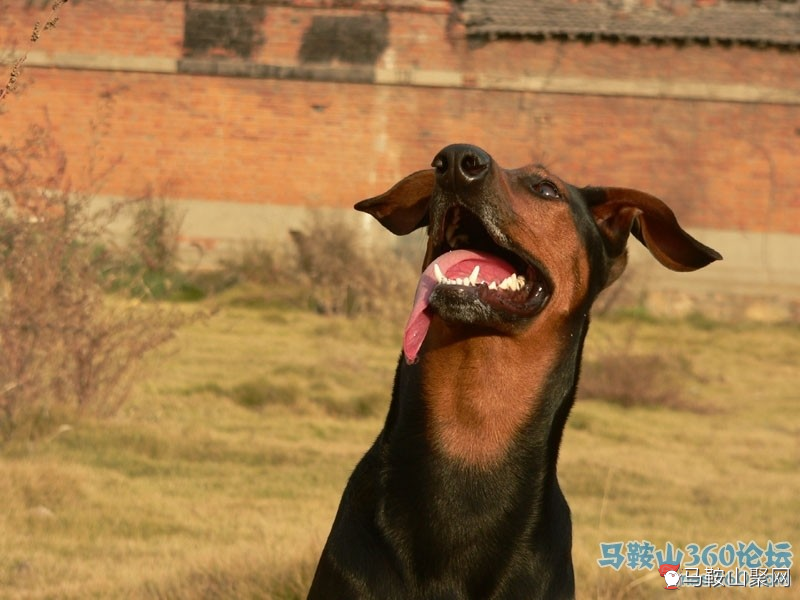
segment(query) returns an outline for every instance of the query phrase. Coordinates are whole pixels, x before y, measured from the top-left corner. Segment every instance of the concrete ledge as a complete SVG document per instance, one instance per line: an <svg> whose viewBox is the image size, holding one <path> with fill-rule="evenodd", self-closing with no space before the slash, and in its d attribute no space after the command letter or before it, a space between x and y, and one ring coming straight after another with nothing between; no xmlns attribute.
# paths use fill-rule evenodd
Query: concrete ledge
<svg viewBox="0 0 800 600"><path fill-rule="evenodd" d="M39 51L29 51L23 66L30 67L55 68L81 70L125 71L132 72L168 73L177 73L177 61L171 58L161 57L101 55L63 52L51 53ZM24 55L19 52L8 52L8 54L18 58ZM0 55L7 54L0 50Z"/></svg>
<svg viewBox="0 0 800 600"><path fill-rule="evenodd" d="M629 266L622 280L601 299L599 305L614 303L619 306L643 306L657 315L679 317L694 313L721 320L800 321L800 235L693 229L691 234L720 252L724 259L694 273L676 273L665 269L652 258L644 247L632 238L629 244ZM244 240L259 240L277 245L290 245L288 229L303 228L315 211L325 213L350 222L377 248L402 243L404 252L423 257L425 246L424 236L420 233L402 238L391 235L367 215L344 209L312 209L294 206L233 204L200 200L177 200L176 204L184 215L182 232L184 237L183 254L188 264L212 267L220 257L236 252Z"/></svg>
<svg viewBox="0 0 800 600"><path fill-rule="evenodd" d="M690 232L704 243L719 251L723 256L723 260L716 262L702 270L692 273L676 273L666 270L653 271L648 267L653 260L645 248L635 241L629 242L629 270L647 272L650 277L641 276L642 282L652 289L679 288L685 285L703 286L712 291L721 285L742 293L759 293L767 288L774 294L800 296L800 266L796 259L800 254L800 235L780 233L763 233L701 229L695 229Z"/></svg>
<svg viewBox="0 0 800 600"><path fill-rule="evenodd" d="M77 53L29 51L25 63L27 67L175 74L348 83L372 83L384 85L459 89L463 88L499 91L522 91L553 94L572 94L592 96L611 96L741 103L800 105L800 89L660 79L625 79L598 77L523 76L481 74L476 76L453 70L389 69L351 65L301 64L268 64L237 60L213 59L178 59L162 57L95 55ZM0 49L0 55L19 57L22 53Z"/></svg>
<svg viewBox="0 0 800 600"><path fill-rule="evenodd" d="M690 273L676 273L663 268L651 257L645 248L635 241L629 242L629 266L621 282L622 289L616 289L617 301L621 306L641 305L658 316L681 317L694 313L722 321L753 320L767 322L800 322L800 266L794 257L800 256L800 235L695 229L690 232L703 242L719 251L724 259L701 270ZM612 287L608 295L615 293Z"/></svg>

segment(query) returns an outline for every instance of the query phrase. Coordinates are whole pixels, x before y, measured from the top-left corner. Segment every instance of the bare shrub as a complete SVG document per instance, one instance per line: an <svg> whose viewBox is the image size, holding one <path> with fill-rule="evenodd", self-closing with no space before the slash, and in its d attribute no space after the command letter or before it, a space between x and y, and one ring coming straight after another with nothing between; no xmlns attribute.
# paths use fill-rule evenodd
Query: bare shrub
<svg viewBox="0 0 800 600"><path fill-rule="evenodd" d="M132 377L144 354L169 339L177 327L197 316L140 302L106 297L100 277L106 248L110 239L109 226L123 208L117 205L99 209L92 208L88 199L60 191L66 188L66 159L42 129L33 129L23 143L0 148L0 242L0 439L6 439L22 429L33 437L57 417L113 414L127 398Z"/></svg>
<svg viewBox="0 0 800 600"><path fill-rule="evenodd" d="M351 316L361 313L391 314L408 307L415 285L417 275L409 263L388 250L376 254L368 248L363 239L363 233L352 223L341 218L325 218L316 214L302 231L293 230L291 234L297 250L298 276L310 292L308 300L313 308L323 314L343 314Z"/></svg>
<svg viewBox="0 0 800 600"><path fill-rule="evenodd" d="M604 355L597 359L584 362L581 372L580 389L584 397L599 399L628 408L636 406L656 406L682 409L691 408L684 398L682 379L685 375L685 369L681 368L680 362L661 355L651 354L639 355L616 351Z"/></svg>
<svg viewBox="0 0 800 600"><path fill-rule="evenodd" d="M227 305L254 308L279 307L281 308L305 307L307 303L297 275L294 248L289 244L279 245L276 240L249 239L241 241L221 258L217 269L198 271L191 276L191 281L207 295L213 295L231 291L223 297Z"/></svg>
<svg viewBox="0 0 800 600"><path fill-rule="evenodd" d="M188 277L179 267L178 260L179 236L183 218L172 204L148 191L142 197L129 202L124 201L116 204L130 220L126 237L121 245L109 239L103 249L103 272L106 289L115 292L123 292L127 295L145 300L160 299L193 299L204 294L187 294L187 288L192 287Z"/></svg>
<svg viewBox="0 0 800 600"><path fill-rule="evenodd" d="M230 284L241 283L251 283L263 285L272 285L286 283L291 280L292 276L291 270L286 267L287 257L276 246L262 240L243 240L235 251L220 260L221 269L229 274Z"/></svg>
<svg viewBox="0 0 800 600"><path fill-rule="evenodd" d="M176 209L161 198L155 198L150 193L136 204L131 228L129 245L134 256L139 259L144 269L151 272L168 273L177 270L178 237L182 223L182 219L177 213Z"/></svg>
<svg viewBox="0 0 800 600"><path fill-rule="evenodd" d="M41 8L45 8L49 3L50 5L50 10L44 23L37 21L33 24L27 47L17 59L10 60L11 64L8 77L4 85L0 89L0 102L10 94L18 90L20 85L20 80L24 63L32 46L39 40L43 31L47 31L55 28L59 18L59 12L61 8L68 0L53 0L51 5L49 0L41 3Z"/></svg>
<svg viewBox="0 0 800 600"><path fill-rule="evenodd" d="M592 305L592 314L598 316L608 316L614 313L623 310L637 309L643 306L642 292L633 283L638 275L638 267L629 263L623 272L613 284L602 291Z"/></svg>
<svg viewBox="0 0 800 600"><path fill-rule="evenodd" d="M692 368L692 364L685 356L665 351L657 353L647 352L643 353L634 349L639 327L644 323L653 321L649 314L630 313L630 322L626 334L607 340L607 348L600 356L584 359L580 374L579 393L581 398L604 401L627 408L638 407L659 407L703 413L710 411L710 407L696 404L686 397L687 382L698 379Z"/></svg>
<svg viewBox="0 0 800 600"><path fill-rule="evenodd" d="M234 295L227 301L242 306L289 306L306 308L325 315L343 315L351 317L361 314L369 314L384 317L396 317L408 310L416 284L418 273L401 246L376 250L365 243L363 230L342 216L315 211L301 228L290 230L288 244L275 241L253 240L245 241L221 260L219 273L207 275L202 285L212 293L242 284L251 284Z"/></svg>

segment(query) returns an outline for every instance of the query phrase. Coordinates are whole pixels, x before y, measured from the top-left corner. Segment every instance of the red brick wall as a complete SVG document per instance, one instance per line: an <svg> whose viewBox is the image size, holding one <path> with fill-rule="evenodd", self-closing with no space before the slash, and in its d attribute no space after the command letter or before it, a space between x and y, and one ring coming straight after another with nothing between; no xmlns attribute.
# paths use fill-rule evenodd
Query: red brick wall
<svg viewBox="0 0 800 600"><path fill-rule="evenodd" d="M456 140L480 144L508 167L537 159L574 184L606 184L638 187L667 199L689 226L800 233L800 105L741 102L401 86L30 67L23 74L25 89L5 100L5 114L0 115L0 143L22 135L27 124L48 121L56 140L67 151L73 187L89 188L90 156L100 156L95 173L118 158L120 162L95 191L134 196L151 184L171 197L243 202L345 207L360 199L381 192L407 172L426 167L439 148ZM423 11L390 11L389 46L375 67L458 71L467 75L520 75L631 80L673 80L724 85L800 89L798 54L770 49L617 45L502 40L471 48L450 16L448 2L426 1ZM120 57L181 58L184 2L148 0L94 0L64 5L56 30L45 32L34 51ZM314 15L374 13L373 8L331 11L315 8L267 6L262 26L266 41L249 60L261 64L296 65L301 36ZM0 0L0 24L22 47L33 22L47 13L25 8L25 1Z"/></svg>
<svg viewBox="0 0 800 600"><path fill-rule="evenodd" d="M146 0L74 0L62 6L59 13L59 19L55 30L44 32L36 46L36 50L141 56L178 56L182 47L184 3L180 1ZM18 0L0 0L0 26L6 35L0 37L6 44L11 43L20 48L25 47L34 23L38 21L44 22L49 14L49 2Z"/></svg>

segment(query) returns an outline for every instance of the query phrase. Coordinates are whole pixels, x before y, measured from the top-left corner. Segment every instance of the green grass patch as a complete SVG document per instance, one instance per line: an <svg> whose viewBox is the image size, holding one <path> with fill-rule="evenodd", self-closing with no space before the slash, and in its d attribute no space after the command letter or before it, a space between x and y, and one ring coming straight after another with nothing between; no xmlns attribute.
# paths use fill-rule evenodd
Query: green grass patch
<svg viewBox="0 0 800 600"><path fill-rule="evenodd" d="M260 379L244 382L234 387L231 391L232 398L239 404L247 408L256 409L268 406L295 406L301 396L301 388L295 384L277 384L261 377Z"/></svg>

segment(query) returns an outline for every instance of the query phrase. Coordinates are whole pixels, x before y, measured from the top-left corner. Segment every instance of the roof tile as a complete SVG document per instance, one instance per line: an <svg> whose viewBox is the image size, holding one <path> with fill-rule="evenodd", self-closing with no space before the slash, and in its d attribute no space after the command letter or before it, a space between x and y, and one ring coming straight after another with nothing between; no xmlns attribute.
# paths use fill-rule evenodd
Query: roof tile
<svg viewBox="0 0 800 600"><path fill-rule="evenodd" d="M800 2L793 0L744 1L740 0L562 0L464 0L461 8L468 35L475 37L524 36L617 39L625 41L658 42L720 42L767 46L800 47Z"/></svg>

